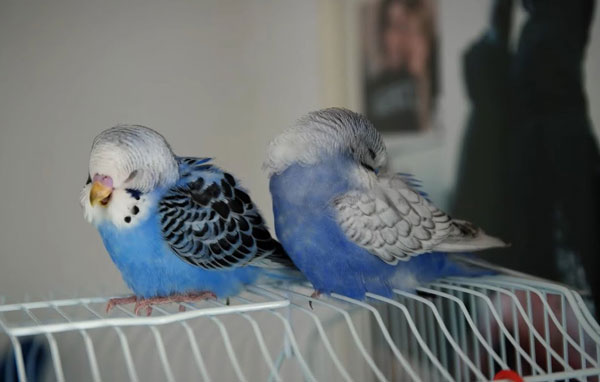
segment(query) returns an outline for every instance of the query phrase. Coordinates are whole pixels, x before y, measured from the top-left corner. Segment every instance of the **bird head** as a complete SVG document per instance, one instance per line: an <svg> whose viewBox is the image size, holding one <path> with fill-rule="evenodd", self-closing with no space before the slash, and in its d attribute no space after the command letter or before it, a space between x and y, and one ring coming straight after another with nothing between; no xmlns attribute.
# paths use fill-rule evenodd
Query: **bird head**
<svg viewBox="0 0 600 382"><path fill-rule="evenodd" d="M316 164L333 155L346 155L351 157L357 164L370 171L375 172L386 163L386 149L381 136L368 119L361 114L342 108L329 108L310 113L299 119L297 123L277 137L269 144L267 159L263 166L268 172L270 176L281 173L292 164L311 165Z"/></svg>
<svg viewBox="0 0 600 382"><path fill-rule="evenodd" d="M132 125L119 125L102 132L94 139L89 162L89 175L88 180L82 192L80 202L84 208L87 221L93 221L102 216L111 215L113 204L118 209L123 208L124 198L132 198L136 195L149 193L158 187L173 185L178 180L178 166L174 155L165 139L158 133L147 127Z"/></svg>

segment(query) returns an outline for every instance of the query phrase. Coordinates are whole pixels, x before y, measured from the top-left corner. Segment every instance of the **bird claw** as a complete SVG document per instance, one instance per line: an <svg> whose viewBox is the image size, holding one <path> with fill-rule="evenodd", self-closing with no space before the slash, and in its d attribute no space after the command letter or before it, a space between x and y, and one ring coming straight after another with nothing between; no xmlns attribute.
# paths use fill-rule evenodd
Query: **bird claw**
<svg viewBox="0 0 600 382"><path fill-rule="evenodd" d="M322 293L316 290L310 295L311 299L318 299ZM313 309L314 311L313 306L313 301L311 300L309 300L309 305L312 311Z"/></svg>
<svg viewBox="0 0 600 382"><path fill-rule="evenodd" d="M154 300L152 299L143 299L136 301L134 308L134 313L136 316L140 314L138 313L144 308L146 308L146 316L150 316L152 313L152 304L151 300Z"/></svg>
<svg viewBox="0 0 600 382"><path fill-rule="evenodd" d="M144 307L146 310L146 315L150 316L152 312L152 306L155 305L173 303L179 303L194 302L209 299L216 299L216 296L213 292L207 291L203 292L184 294L178 294L165 297L156 297L137 300L134 309L134 313L137 315ZM178 311L183 312L186 310L184 305L179 305Z"/></svg>
<svg viewBox="0 0 600 382"><path fill-rule="evenodd" d="M115 307L119 305L121 305L133 303L137 303L137 297L134 295L130 296L117 298L111 298L108 302L106 308L106 313L108 314Z"/></svg>
<svg viewBox="0 0 600 382"><path fill-rule="evenodd" d="M106 311L108 314L115 306L119 305L135 303L134 310L134 314L138 315L141 310L145 308L147 317L151 315L153 310L152 306L155 305L171 303L179 303L194 302L209 299L216 299L216 295L212 292L207 291L202 292L183 294L178 294L165 297L156 297L144 299L142 298L139 299L135 296L116 298L110 299L107 304ZM183 313L186 309L184 305L179 305L178 311Z"/></svg>

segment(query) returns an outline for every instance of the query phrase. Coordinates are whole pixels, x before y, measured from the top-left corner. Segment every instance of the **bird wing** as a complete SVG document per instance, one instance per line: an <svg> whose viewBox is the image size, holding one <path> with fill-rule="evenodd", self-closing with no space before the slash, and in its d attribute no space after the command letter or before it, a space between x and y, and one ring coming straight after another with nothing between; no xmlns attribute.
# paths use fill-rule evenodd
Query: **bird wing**
<svg viewBox="0 0 600 382"><path fill-rule="evenodd" d="M242 266L250 264L270 268L293 267L291 261L279 243L271 237L258 210L254 205L248 195L237 183L233 176L208 163L208 158L178 158L180 165L180 181L166 193L159 203L160 222L163 236L172 250L183 260L193 265L208 269L221 269Z"/></svg>
<svg viewBox="0 0 600 382"><path fill-rule="evenodd" d="M343 231L350 240L390 264L395 264L400 260L407 261L412 256L434 251L458 252L475 250L505 245L502 241L487 235L480 229L467 222L453 219L430 202L424 194L411 188L405 174L380 175L371 188L363 191L353 190L341 195L333 200L333 205L336 212L336 219Z"/></svg>

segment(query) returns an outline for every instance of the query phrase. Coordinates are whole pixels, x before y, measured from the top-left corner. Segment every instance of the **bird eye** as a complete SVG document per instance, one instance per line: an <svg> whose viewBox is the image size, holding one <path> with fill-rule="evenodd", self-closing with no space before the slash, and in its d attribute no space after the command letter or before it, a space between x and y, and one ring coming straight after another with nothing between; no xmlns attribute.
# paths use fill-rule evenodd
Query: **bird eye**
<svg viewBox="0 0 600 382"><path fill-rule="evenodd" d="M132 189L126 189L125 191L132 197L137 200L141 200L140 199L142 195L142 192L138 190Z"/></svg>
<svg viewBox="0 0 600 382"><path fill-rule="evenodd" d="M366 168L366 169L375 173L377 173L377 171L371 166L363 162L361 162L361 165Z"/></svg>
<svg viewBox="0 0 600 382"><path fill-rule="evenodd" d="M134 179L137 175L138 171L136 170L135 170L131 172L125 181L126 182L128 182Z"/></svg>

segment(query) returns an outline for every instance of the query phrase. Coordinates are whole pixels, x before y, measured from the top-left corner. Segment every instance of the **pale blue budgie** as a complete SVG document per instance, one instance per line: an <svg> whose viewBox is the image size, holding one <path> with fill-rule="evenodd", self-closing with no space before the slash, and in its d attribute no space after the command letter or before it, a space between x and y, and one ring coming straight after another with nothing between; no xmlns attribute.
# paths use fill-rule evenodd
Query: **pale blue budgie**
<svg viewBox="0 0 600 382"><path fill-rule="evenodd" d="M145 308L151 313L151 305L157 303L191 301L211 297L227 297L238 293L244 285L253 282L262 276L269 276L280 279L293 279L301 276L278 242L271 237L260 214L248 195L233 176L213 165L208 158L176 157L162 135L146 127L127 125L105 130L94 139L89 162L89 178L81 194L81 202L86 220L97 227L107 250L126 282L136 296L110 300L107 310L120 303L136 303L135 311Z"/></svg>
<svg viewBox="0 0 600 382"><path fill-rule="evenodd" d="M386 150L381 136L365 117L349 110L333 108L310 113L270 143L264 167L269 173L276 232L279 240L296 265L312 283L316 293L337 293L356 298L364 298L366 291L391 296L393 288L412 291L420 284L445 276L482 274L482 270L473 270L454 262L445 252L461 253L506 245L502 240L486 235L482 230L467 222L453 219L430 202L425 195L411 186L414 180L407 175L379 173L386 160Z"/></svg>

